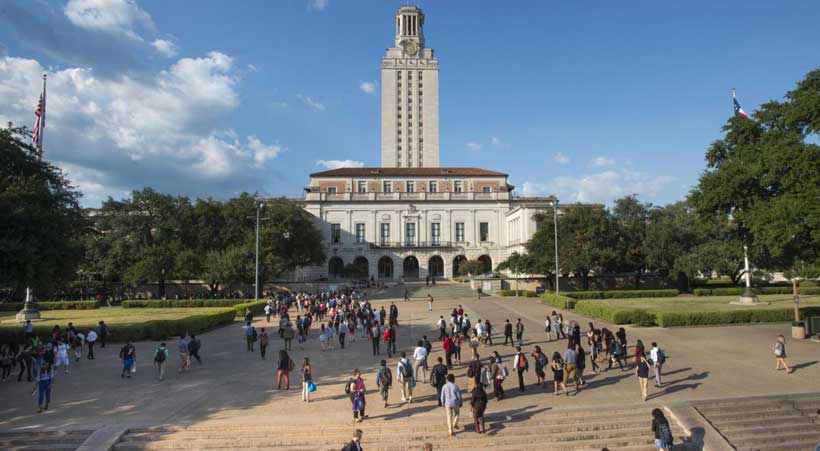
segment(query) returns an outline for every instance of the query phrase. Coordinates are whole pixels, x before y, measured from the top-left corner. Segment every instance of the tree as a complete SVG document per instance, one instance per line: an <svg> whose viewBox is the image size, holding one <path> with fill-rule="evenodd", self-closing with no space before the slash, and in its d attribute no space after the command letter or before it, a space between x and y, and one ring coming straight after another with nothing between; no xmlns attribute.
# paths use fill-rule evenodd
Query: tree
<svg viewBox="0 0 820 451"><path fill-rule="evenodd" d="M706 154L707 168L691 196L701 215L714 215L735 223L740 242L746 243L756 259L756 266L784 269L794 268L799 261L816 262L820 260L820 147L816 143L820 133L820 70L814 70L798 83L795 90L787 92L783 102L771 101L765 104L749 118L732 117L723 128L725 136L711 145Z"/></svg>
<svg viewBox="0 0 820 451"><path fill-rule="evenodd" d="M614 265L621 271L635 272L635 289L640 289L641 274L646 270L646 255L644 245L648 223L652 208L651 204L639 202L635 194L615 200L611 215L614 228L617 232L614 237L614 256L615 260Z"/></svg>
<svg viewBox="0 0 820 451"><path fill-rule="evenodd" d="M523 270L531 274L543 274L547 279L552 289L554 289L555 254L554 223L554 213L550 211L535 214L534 219L537 225L536 230L532 237L525 245L527 252L528 258L524 263L528 266Z"/></svg>
<svg viewBox="0 0 820 451"><path fill-rule="evenodd" d="M593 270L597 273L603 273L614 267L615 253L612 241L612 227L606 210L602 208L579 205L563 207L563 213L559 218L559 256L561 269L575 274L581 277L583 290L587 290L589 286L589 275Z"/></svg>
<svg viewBox="0 0 820 451"><path fill-rule="evenodd" d="M459 273L464 274L471 275L469 276L480 274L484 267L483 263L476 259L469 260L461 260L458 266Z"/></svg>
<svg viewBox="0 0 820 451"><path fill-rule="evenodd" d="M8 127L0 130L0 216L0 285L13 287L17 299L22 299L26 287L31 287L35 293L46 293L73 279L83 255L82 239L88 231L90 225L79 204L81 193L72 186L60 169L39 158L38 151L29 144L30 132L24 128L13 128L10 123Z"/></svg>
<svg viewBox="0 0 820 451"><path fill-rule="evenodd" d="M508 258L497 266L497 271L509 270L512 274L517 275L528 273L532 274L533 273L528 271L533 267L533 258L528 254L520 254L517 252L513 252ZM518 279L516 276L516 296L518 296Z"/></svg>
<svg viewBox="0 0 820 451"><path fill-rule="evenodd" d="M668 276L682 276L686 286L686 275L691 273L682 270L680 258L688 254L699 242L699 237L696 228L696 215L690 202L685 200L652 210L649 216L643 250L646 257L646 268Z"/></svg>

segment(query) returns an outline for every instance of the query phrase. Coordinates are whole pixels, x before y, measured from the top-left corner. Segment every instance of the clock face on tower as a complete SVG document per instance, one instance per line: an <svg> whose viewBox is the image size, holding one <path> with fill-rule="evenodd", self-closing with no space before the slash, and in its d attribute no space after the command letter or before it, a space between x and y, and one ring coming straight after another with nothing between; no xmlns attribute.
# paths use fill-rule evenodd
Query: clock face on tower
<svg viewBox="0 0 820 451"><path fill-rule="evenodd" d="M415 56L418 52L419 49L417 44L413 41L408 41L403 44L403 49L404 53L410 56Z"/></svg>

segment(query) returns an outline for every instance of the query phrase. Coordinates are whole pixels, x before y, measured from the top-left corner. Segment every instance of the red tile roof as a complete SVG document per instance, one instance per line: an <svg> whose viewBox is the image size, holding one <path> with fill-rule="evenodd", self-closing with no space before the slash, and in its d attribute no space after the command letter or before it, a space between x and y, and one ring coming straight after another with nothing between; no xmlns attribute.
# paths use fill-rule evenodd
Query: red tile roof
<svg viewBox="0 0 820 451"><path fill-rule="evenodd" d="M388 176L401 177L420 176L424 177L445 176L481 176L508 177L505 173L477 168L435 168L431 167L415 168L391 168L369 167L364 167L360 168L342 168L329 170L310 174L310 177L369 177Z"/></svg>

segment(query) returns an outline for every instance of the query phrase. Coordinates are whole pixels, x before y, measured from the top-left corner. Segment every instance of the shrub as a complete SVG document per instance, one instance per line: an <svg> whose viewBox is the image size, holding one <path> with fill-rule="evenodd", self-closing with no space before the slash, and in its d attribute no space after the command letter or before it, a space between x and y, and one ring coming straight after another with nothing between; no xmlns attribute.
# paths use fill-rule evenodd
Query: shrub
<svg viewBox="0 0 820 451"><path fill-rule="evenodd" d="M111 327L110 332L110 340L117 342L151 340L163 340L188 332L197 333L221 325L234 323L236 312L233 308L215 308L212 312L171 320L153 320L139 323L127 324L118 324ZM11 341L19 331L15 329L0 329L0 342ZM50 336L52 326L39 326L35 324L34 331L40 338L46 338Z"/></svg>
<svg viewBox="0 0 820 451"><path fill-rule="evenodd" d="M535 291L525 290L517 290L518 296L521 296L530 298L535 297L539 297ZM498 290L497 293L498 295L506 297L512 296L516 296L516 290Z"/></svg>
<svg viewBox="0 0 820 451"><path fill-rule="evenodd" d="M624 309L610 303L586 300L588 301L578 301L575 305L576 312L617 324L632 324L644 326L650 326L655 324L655 317L653 314L641 309Z"/></svg>
<svg viewBox="0 0 820 451"><path fill-rule="evenodd" d="M674 297L680 295L677 289L662 289L660 290L620 290L598 291L588 291L568 292L566 295L578 300L585 299L613 299L638 298L661 297Z"/></svg>
<svg viewBox="0 0 820 451"><path fill-rule="evenodd" d="M123 301L122 308L189 308L212 307L233 307L236 305L248 303L249 301L245 299L200 299L196 300L133 300Z"/></svg>
<svg viewBox="0 0 820 451"><path fill-rule="evenodd" d="M566 296L556 295L552 293L543 293L540 297L542 302L553 306L560 309L570 310L574 308L577 301L574 299Z"/></svg>
<svg viewBox="0 0 820 451"><path fill-rule="evenodd" d="M237 317L244 317L246 308L250 308L254 314L258 314L263 313L265 306L268 302L260 300L259 302L251 301L239 304L233 306Z"/></svg>
<svg viewBox="0 0 820 451"><path fill-rule="evenodd" d="M86 310L99 308L99 303L96 301L44 301L33 303L38 310L48 311L49 310ZM21 311L24 305L23 303L0 303L0 311Z"/></svg>

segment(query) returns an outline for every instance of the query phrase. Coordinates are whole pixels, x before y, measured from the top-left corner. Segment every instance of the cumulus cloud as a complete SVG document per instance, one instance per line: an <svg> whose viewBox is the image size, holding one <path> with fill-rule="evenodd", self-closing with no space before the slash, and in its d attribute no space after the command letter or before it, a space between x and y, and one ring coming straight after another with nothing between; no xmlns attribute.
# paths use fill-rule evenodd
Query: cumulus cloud
<svg viewBox="0 0 820 451"><path fill-rule="evenodd" d="M477 151L481 149L482 147L482 145L480 143L472 141L466 143L467 148L473 151Z"/></svg>
<svg viewBox="0 0 820 451"><path fill-rule="evenodd" d="M570 161L570 157L561 152L557 152L554 156L554 161L560 164L569 164L571 160Z"/></svg>
<svg viewBox="0 0 820 451"><path fill-rule="evenodd" d="M601 156L599 156L592 159L591 164L596 167L604 167L611 166L615 164L615 160L614 159Z"/></svg>
<svg viewBox="0 0 820 451"><path fill-rule="evenodd" d="M122 33L132 38L140 40L142 39L135 30L135 26L154 30L154 24L149 14L143 10L132 0L69 0L64 7L64 12L69 21L75 25L82 28Z"/></svg>
<svg viewBox="0 0 820 451"><path fill-rule="evenodd" d="M321 11L325 10L328 6L329 0L308 0L308 8L312 10Z"/></svg>
<svg viewBox="0 0 820 451"><path fill-rule="evenodd" d="M326 110L326 106L322 103L315 99L309 96L305 96L300 94L296 96L300 100L307 106L312 109L318 111L322 111Z"/></svg>
<svg viewBox="0 0 820 451"><path fill-rule="evenodd" d="M364 93L368 94L372 94L375 92L376 88L376 82L374 81L363 81L359 86L359 87Z"/></svg>
<svg viewBox="0 0 820 451"><path fill-rule="evenodd" d="M45 138L45 157L64 167L90 195L86 201L148 185L167 191L198 195L225 195L258 187L264 175L261 168L282 150L279 145L266 144L253 135L243 138L224 126L227 116L239 106L239 97L236 90L238 79L233 58L223 53L212 52L200 58L183 58L149 77L122 75L111 78L99 77L93 68L73 67L49 73L49 120ZM12 122L31 125L33 104L39 93L41 76L45 69L37 60L5 56L0 59L0 98L5 99L0 114L0 123Z"/></svg>
<svg viewBox="0 0 820 451"><path fill-rule="evenodd" d="M344 168L360 168L364 166L364 164L362 161L350 160L318 160L315 165L324 167L329 170L333 169Z"/></svg>
<svg viewBox="0 0 820 451"><path fill-rule="evenodd" d="M178 53L178 49L176 45L172 42L167 40L161 39L155 39L151 44L159 53L165 56L170 58L175 57Z"/></svg>
<svg viewBox="0 0 820 451"><path fill-rule="evenodd" d="M670 176L654 175L648 173L626 169L616 169L574 177L558 177L548 182L525 182L522 186L522 194L530 196L537 195L555 194L564 202L581 202L610 203L616 198L636 193L639 197L654 198L666 187L676 179Z"/></svg>

